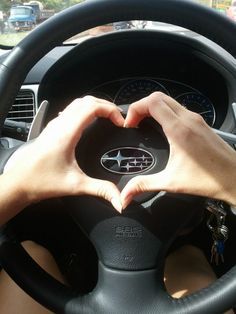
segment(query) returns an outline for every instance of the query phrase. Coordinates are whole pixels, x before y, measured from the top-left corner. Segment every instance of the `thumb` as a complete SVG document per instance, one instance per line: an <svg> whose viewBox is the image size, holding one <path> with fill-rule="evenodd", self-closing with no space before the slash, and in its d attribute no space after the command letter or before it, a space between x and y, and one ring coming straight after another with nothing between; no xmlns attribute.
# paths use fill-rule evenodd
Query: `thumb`
<svg viewBox="0 0 236 314"><path fill-rule="evenodd" d="M134 197L135 196L145 192L154 191L158 192L159 191L163 190L163 186L162 181L163 183L163 176L161 171L160 173L151 175L136 176L128 182L124 188L121 193L121 203L124 210L127 207Z"/></svg>
<svg viewBox="0 0 236 314"><path fill-rule="evenodd" d="M114 208L120 213L122 212L122 206L120 198L120 192L116 186L116 185L108 181L96 179L86 176L83 181L83 193L99 197L104 199L111 203Z"/></svg>

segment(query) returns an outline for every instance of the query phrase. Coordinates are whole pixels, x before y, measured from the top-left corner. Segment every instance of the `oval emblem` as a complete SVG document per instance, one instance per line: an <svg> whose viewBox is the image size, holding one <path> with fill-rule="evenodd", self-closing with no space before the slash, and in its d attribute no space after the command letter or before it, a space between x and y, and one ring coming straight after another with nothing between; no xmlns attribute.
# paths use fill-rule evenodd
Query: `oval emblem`
<svg viewBox="0 0 236 314"><path fill-rule="evenodd" d="M155 160L152 154L145 150L140 148L130 147L120 147L122 148L117 148L109 151L104 154L101 158L100 162L103 167L110 172L120 174L131 174L140 173L148 170L154 166Z"/></svg>

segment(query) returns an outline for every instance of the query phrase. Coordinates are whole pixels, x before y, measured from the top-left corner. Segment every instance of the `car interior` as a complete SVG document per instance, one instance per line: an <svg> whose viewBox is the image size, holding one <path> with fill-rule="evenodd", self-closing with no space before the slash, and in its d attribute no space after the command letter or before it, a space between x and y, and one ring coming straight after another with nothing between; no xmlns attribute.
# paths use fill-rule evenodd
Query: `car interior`
<svg viewBox="0 0 236 314"><path fill-rule="evenodd" d="M55 117L74 99L89 95L108 100L121 107L125 115L129 104L156 91L162 92L172 97L188 109L200 114L211 128L236 149L236 100L236 46L233 35L236 25L225 17L191 1L179 0L178 8L173 10L174 0L157 1L131 0L103 0L95 1L89 0L57 14L38 27L13 49L0 56L0 91L1 115L0 122L2 131L0 156L2 173L19 149L35 138L49 121ZM162 192L146 194L136 198L121 216L104 201L86 196L68 197L46 200L28 207L10 221L2 228L0 246L0 261L2 265L23 289L46 307L58 313L222 313L229 306L233 307L236 302L236 257L234 253L236 234L236 213L228 204L220 203L226 214L225 223L230 232L224 249L224 262L211 264L219 279L210 287L178 300L172 298L167 294L163 282L163 264L168 253L183 244L192 244L202 249L210 262L213 240L210 225L213 213L207 209L207 199L195 196ZM113 150L123 148L138 148L150 152L155 160L155 166L143 170L143 174L151 174L164 169L168 159L169 148L161 127L150 118L143 120L138 129L121 130L103 119L99 119L86 130L76 150L77 160L84 172L93 177L113 181L121 190L135 173L109 171L101 165L101 157ZM102 33L97 36L90 36L76 45L64 41L80 32L96 26L126 20L161 21L186 28L175 32L156 29L129 29ZM61 284L44 272L33 262L20 245L21 241L31 239L49 249L69 283L69 287ZM29 275L33 280L26 280Z"/></svg>

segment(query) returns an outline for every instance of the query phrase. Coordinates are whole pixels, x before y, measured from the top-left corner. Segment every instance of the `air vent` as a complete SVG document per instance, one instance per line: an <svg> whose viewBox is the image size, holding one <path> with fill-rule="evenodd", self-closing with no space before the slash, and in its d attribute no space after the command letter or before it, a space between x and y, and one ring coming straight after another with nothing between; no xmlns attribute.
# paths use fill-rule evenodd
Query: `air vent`
<svg viewBox="0 0 236 314"><path fill-rule="evenodd" d="M29 90L21 90L17 96L16 95L15 101L8 114L8 119L17 121L21 121L29 123L31 123L33 119L36 112L35 99L35 97L33 91Z"/></svg>

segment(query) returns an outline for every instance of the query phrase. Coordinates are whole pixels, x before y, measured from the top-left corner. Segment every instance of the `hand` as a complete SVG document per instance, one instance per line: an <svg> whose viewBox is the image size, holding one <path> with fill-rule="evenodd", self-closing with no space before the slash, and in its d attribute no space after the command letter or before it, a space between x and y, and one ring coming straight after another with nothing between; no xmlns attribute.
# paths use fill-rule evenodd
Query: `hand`
<svg viewBox="0 0 236 314"><path fill-rule="evenodd" d="M75 148L80 139L82 132L95 118L100 117L108 118L117 126L123 127L124 120L118 108L113 104L107 101L95 98L91 96L87 96L81 99L77 99L70 104L58 117L51 121L36 140L30 144L25 146L17 156L17 163L7 171L6 175L13 178L14 184L20 186L27 203L35 202L43 199L68 195L72 195L89 194L101 197L112 203L118 211L122 211L120 200L120 193L118 189L113 183L88 177L80 168L75 158Z"/></svg>
<svg viewBox="0 0 236 314"><path fill-rule="evenodd" d="M135 195L148 191L159 191L164 190L168 192L198 195L224 200L236 205L236 190L235 186L236 178L236 152L210 129L200 115L189 111L167 95L157 92L145 98L132 104L129 108L125 123L125 127L136 127L144 117L151 116L161 125L169 143L170 147L170 153L168 162L166 168L161 172L151 175L138 176L130 180L121 193L121 200L124 208L127 206Z"/></svg>

